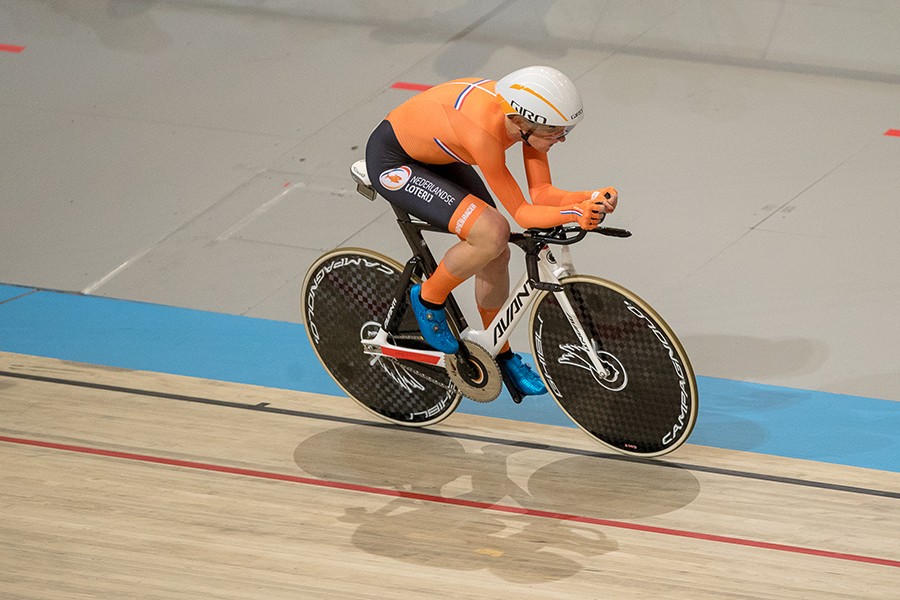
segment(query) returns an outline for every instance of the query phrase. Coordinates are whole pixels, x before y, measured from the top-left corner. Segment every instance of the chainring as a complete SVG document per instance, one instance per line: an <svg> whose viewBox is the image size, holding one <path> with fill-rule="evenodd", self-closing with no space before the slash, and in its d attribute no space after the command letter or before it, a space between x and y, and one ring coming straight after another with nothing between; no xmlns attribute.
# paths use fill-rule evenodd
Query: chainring
<svg viewBox="0 0 900 600"><path fill-rule="evenodd" d="M445 367L451 381L463 395L475 401L484 403L492 401L497 398L502 390L503 380L498 364L488 351L479 345L467 340L463 341L470 355L471 359L468 364L461 364L458 354L445 354Z"/></svg>

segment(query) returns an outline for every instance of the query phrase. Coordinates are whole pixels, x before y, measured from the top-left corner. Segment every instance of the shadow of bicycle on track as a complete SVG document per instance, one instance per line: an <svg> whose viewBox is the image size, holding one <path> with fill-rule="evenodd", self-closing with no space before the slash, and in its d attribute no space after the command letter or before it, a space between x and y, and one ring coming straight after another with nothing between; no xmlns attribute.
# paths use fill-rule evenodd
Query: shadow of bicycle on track
<svg viewBox="0 0 900 600"><path fill-rule="evenodd" d="M596 456L575 455L559 459L557 453L498 443L461 441L448 435L387 427L348 426L336 428L310 437L296 448L295 461L304 472L321 479L475 503L479 505L459 508L440 501L402 497L386 499L381 507L349 507L340 520L357 525L351 543L364 552L408 563L464 571L488 570L504 580L522 583L540 583L568 578L587 568L600 569L595 558L618 549L617 541L607 536L608 530L593 524L572 522L563 517L553 518L548 514L571 515L593 519L635 519L667 513L689 505L699 494L699 481L687 470L650 461L606 460ZM485 504L539 511L542 515L509 513L482 508Z"/></svg>

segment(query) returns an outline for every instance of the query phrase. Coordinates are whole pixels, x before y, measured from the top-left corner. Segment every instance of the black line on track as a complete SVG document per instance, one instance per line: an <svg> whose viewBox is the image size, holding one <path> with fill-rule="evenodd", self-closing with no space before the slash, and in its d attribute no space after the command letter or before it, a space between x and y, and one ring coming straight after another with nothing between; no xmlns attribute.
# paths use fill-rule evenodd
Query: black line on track
<svg viewBox="0 0 900 600"><path fill-rule="evenodd" d="M730 469L603 453L599 452L530 442L516 441L479 435L406 427L385 423L378 423L367 420L273 407L264 402L251 404L127 387L81 381L70 379L4 371L0 370L0 376L18 379L150 397L230 408L379 428L400 430L427 435L436 435L481 442L617 461L680 469L746 479L895 499L900 499L900 492L845 485Z"/></svg>

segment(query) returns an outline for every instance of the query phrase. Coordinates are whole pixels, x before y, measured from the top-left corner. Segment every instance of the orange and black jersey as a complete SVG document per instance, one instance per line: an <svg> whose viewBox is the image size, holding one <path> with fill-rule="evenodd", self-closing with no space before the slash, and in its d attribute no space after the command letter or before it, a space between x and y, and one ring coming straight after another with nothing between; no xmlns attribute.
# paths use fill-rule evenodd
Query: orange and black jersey
<svg viewBox="0 0 900 600"><path fill-rule="evenodd" d="M573 221L573 214L567 208L590 197L590 191L567 192L552 186L547 154L523 144L523 157L530 195L534 204L528 203L517 182L506 166L506 152L517 140L510 139L506 126L507 118L494 91L495 82L487 79L466 78L446 82L418 94L391 111L387 117L402 148L410 157L424 164L440 165L458 163L478 166L492 192L521 227L549 227Z"/></svg>

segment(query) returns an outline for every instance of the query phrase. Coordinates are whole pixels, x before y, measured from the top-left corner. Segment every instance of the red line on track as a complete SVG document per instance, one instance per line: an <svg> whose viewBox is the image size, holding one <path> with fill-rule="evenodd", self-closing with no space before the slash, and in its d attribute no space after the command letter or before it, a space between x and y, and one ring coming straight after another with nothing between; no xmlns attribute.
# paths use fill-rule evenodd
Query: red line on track
<svg viewBox="0 0 900 600"><path fill-rule="evenodd" d="M5 44L0 44L0 51L7 52L16 53L20 53L26 48L23 46L9 45Z"/></svg>
<svg viewBox="0 0 900 600"><path fill-rule="evenodd" d="M900 129L888 129L885 133L884 135L889 136L891 136L900 137Z"/></svg>
<svg viewBox="0 0 900 600"><path fill-rule="evenodd" d="M4 442L64 451L207 471L289 482L326 488L346 490L370 494L411 499L440 504L453 505L491 511L582 523L600 526L749 547L900 568L900 560L895 560L859 555L774 543L624 522L576 515L446 497L318 479L205 463L56 443L38 440L0 436L0 442Z"/></svg>
<svg viewBox="0 0 900 600"><path fill-rule="evenodd" d="M409 82L395 82L391 87L395 89L400 89L418 91L423 91L429 89L434 86L431 85L411 83Z"/></svg>

